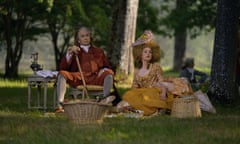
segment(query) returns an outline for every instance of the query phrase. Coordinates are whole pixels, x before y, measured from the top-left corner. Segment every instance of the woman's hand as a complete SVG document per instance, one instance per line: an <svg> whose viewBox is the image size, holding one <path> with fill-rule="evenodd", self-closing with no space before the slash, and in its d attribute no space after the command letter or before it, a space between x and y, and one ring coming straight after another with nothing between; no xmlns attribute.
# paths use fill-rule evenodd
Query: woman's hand
<svg viewBox="0 0 240 144"><path fill-rule="evenodd" d="M160 98L162 100L166 100L167 98L167 88L164 84L163 82L157 82L152 85L155 87L159 87L161 89Z"/></svg>
<svg viewBox="0 0 240 144"><path fill-rule="evenodd" d="M166 92L162 92L160 95L160 99L162 100L166 100L167 98L166 96Z"/></svg>

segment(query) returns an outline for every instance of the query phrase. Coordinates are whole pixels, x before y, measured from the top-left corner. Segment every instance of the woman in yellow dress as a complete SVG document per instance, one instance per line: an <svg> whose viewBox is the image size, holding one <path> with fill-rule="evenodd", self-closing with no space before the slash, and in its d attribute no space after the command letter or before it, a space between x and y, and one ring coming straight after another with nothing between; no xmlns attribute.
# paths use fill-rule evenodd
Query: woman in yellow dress
<svg viewBox="0 0 240 144"><path fill-rule="evenodd" d="M154 113L161 109L167 109L171 110L172 102L175 97L187 95L192 94L192 90L187 80L186 79L169 77L168 78L163 76L163 71L160 65L159 66L160 59L162 55L159 44L158 44L153 40L153 36L151 31L145 31L143 35L139 38L137 40L133 45L133 53L135 62L138 66L139 69L135 72L132 87L132 89L126 92L122 97L123 101L118 104L118 108L121 108L123 106L130 106L135 109L143 111L146 116Z"/></svg>

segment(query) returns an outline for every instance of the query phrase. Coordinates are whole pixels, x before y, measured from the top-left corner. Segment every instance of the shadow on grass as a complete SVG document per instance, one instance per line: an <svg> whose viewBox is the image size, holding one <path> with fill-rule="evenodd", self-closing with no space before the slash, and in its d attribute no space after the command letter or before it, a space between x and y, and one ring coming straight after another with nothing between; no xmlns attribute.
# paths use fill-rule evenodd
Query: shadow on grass
<svg viewBox="0 0 240 144"><path fill-rule="evenodd" d="M1 93L0 98L0 110L8 111L21 112L26 112L30 111L28 108L28 91L27 87L7 87L3 88L0 88ZM48 100L47 106L50 107L48 108L53 107L53 88L49 88L48 93L48 97L47 102ZM31 105L33 105L37 106L37 90L38 89L34 88L32 90L32 96ZM43 95L40 100L41 105L43 102ZM43 90L41 90L41 94L43 94Z"/></svg>
<svg viewBox="0 0 240 144"><path fill-rule="evenodd" d="M32 143L36 144L49 143L57 143L76 144L80 143L84 144L91 143L97 143L101 144L110 143L119 144L126 143L131 144L140 143L144 144L153 143L169 143L200 144L204 143L213 144L236 143L240 141L239 135L240 107L231 107L226 108L218 105L216 106L217 114L212 114L204 112L202 114L202 118L187 118L181 119L173 118L168 115L161 115L150 118L142 119L127 118L123 117L108 118L104 119L104 123L101 125L74 125L68 121L64 115L52 115L54 116L45 115L42 111L34 110L28 110L27 103L27 87L15 87L13 88L0 88L1 93L0 100L0 143L11 143L9 144L18 143ZM119 94L122 96L127 89L123 88L118 88ZM52 96L49 95L49 107L52 101ZM51 87L49 93L54 92Z"/></svg>

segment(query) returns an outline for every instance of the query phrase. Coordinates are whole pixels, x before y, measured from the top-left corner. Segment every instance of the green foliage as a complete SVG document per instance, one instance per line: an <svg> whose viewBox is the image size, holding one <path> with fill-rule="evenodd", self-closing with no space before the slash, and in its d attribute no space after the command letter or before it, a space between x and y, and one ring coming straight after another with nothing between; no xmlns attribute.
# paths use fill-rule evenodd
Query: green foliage
<svg viewBox="0 0 240 144"><path fill-rule="evenodd" d="M79 25L83 23L87 23L88 21L88 19L83 8L82 3L77 0L73 0L69 1L70 0L65 0L57 1L55 0L53 4L53 8L44 15L48 17L47 18L48 23L53 23L57 26L58 30L60 28L64 29L66 26L70 26L70 28L75 28Z"/></svg>
<svg viewBox="0 0 240 144"><path fill-rule="evenodd" d="M39 18L39 14L38 11L49 8L49 5L45 5L45 1L39 1L41 2L29 0L22 1L10 0L8 1L4 0L0 2L0 40L2 45L3 43L3 48L7 48L6 52L7 52L6 56L5 65L5 77L11 78L19 76L18 75L18 66L23 53L24 43L27 40L36 40L35 36L39 34L44 32L45 29L38 25Z"/></svg>
<svg viewBox="0 0 240 144"><path fill-rule="evenodd" d="M92 29L93 27L93 32L94 44L95 44L104 48L107 46L110 39L111 21L112 13L112 9L114 0L87 0L89 1L84 1L82 2L84 6L84 10L86 13L86 14L90 19L89 25Z"/></svg>
<svg viewBox="0 0 240 144"><path fill-rule="evenodd" d="M1 37L0 38L7 40L9 38L14 39L14 38L18 39L22 35L23 37L19 39L28 40L32 40L36 38L33 37L35 36L45 31L35 23L37 19L39 19L40 14L36 11L41 11L50 7L47 3L34 1L30 0L21 1L21 2L13 0L2 0L0 3L0 33Z"/></svg>
<svg viewBox="0 0 240 144"><path fill-rule="evenodd" d="M110 38L109 38L112 16L112 8L114 4L114 0L89 0L85 1L73 0L24 0L19 1L13 0L2 0L0 3L0 38L1 48L6 48L6 43L4 34L8 33L11 37L17 36L23 32L20 28L26 25L22 40L37 40L40 33L50 33L53 41L57 36L58 40L55 47L53 46L56 59L59 60L62 55L68 46L72 44L72 38L76 28L80 25L86 25L93 28L94 39L96 45L104 48L108 45ZM177 27L178 23L188 21L192 25L201 23L201 29L208 28L203 26L215 20L212 17L215 11L215 4L214 0L201 0L195 1L191 0L186 3L187 10L172 12L175 1L169 0L161 1L161 3L157 0L152 1L144 0L140 0L139 3L137 25L136 35L138 36L146 29L151 29L155 33L162 33L163 31L167 34L172 34L172 28ZM15 16L10 20L14 23L10 24L11 25L3 23L8 21L3 18L9 13L8 9L13 11L12 15ZM195 31L195 26L189 26L191 31ZM10 57L14 57L18 53L22 53L17 51ZM164 29L160 29L160 24L165 25ZM162 16L166 16L166 19L160 19ZM179 18L185 16L184 20ZM167 13L174 13L171 16ZM205 23L203 23L203 18L205 18ZM180 15L176 16L174 15L179 13ZM16 41L12 38L12 42ZM21 16L26 15L25 18ZM29 20L26 22L23 20ZM187 12L186 14L182 12ZM19 15L16 13L19 12ZM56 64L58 64L57 60Z"/></svg>
<svg viewBox="0 0 240 144"><path fill-rule="evenodd" d="M154 2L158 3L157 2L156 0L152 3L148 0L139 0L138 14L137 17L136 35L138 36L143 33L143 31L147 29L151 30L155 33L160 33L159 26L160 22L158 16L160 12L160 9L154 6Z"/></svg>
<svg viewBox="0 0 240 144"><path fill-rule="evenodd" d="M208 32L215 27L216 15L216 10L217 0L189 0L179 1L177 8L175 3L179 0L164 0L160 2L156 0L150 2L147 0L140 0L139 4L138 12L137 27L136 35L140 35L144 30L149 29L154 31L154 33L161 34L167 36L174 36L174 32L180 31L186 29L188 29L191 37L193 38L197 36L203 32Z"/></svg>
<svg viewBox="0 0 240 144"><path fill-rule="evenodd" d="M17 80L5 79L0 79L0 87L3 88L7 88L22 87L26 87L26 80L25 79L21 80Z"/></svg>
<svg viewBox="0 0 240 144"><path fill-rule="evenodd" d="M217 1L215 0L186 0L182 1L174 0L165 0L165 1L161 6L163 12L167 13L169 14L167 14L161 18L160 23L162 26L162 31L164 35L173 36L175 32L180 32L183 30L188 29L191 36L193 38L197 36L203 31L209 32L211 30L215 27ZM174 2L178 4L173 4ZM163 30L166 29L167 27L167 30Z"/></svg>

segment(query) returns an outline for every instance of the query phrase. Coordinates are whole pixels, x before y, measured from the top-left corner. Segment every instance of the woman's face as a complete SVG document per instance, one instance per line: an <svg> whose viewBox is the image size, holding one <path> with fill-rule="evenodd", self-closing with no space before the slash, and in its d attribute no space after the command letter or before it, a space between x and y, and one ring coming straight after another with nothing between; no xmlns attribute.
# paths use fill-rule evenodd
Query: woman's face
<svg viewBox="0 0 240 144"><path fill-rule="evenodd" d="M142 61L150 62L152 58L152 52L151 48L147 47L145 47L142 52Z"/></svg>

